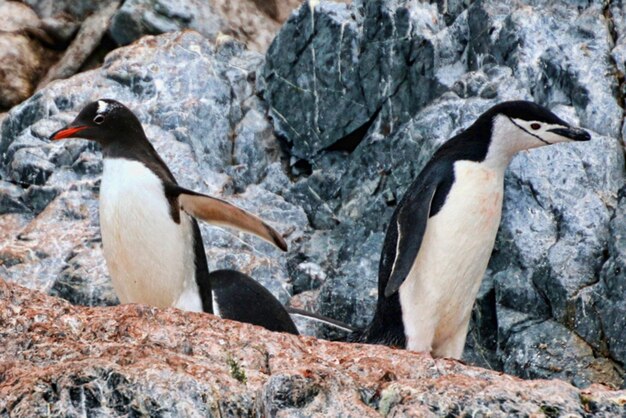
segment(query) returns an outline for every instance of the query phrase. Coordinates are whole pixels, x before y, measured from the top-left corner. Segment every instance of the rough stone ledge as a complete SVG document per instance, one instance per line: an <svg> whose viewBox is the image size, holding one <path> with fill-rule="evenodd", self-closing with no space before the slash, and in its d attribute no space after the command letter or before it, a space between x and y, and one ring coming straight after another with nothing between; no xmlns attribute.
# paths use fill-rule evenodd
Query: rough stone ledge
<svg viewBox="0 0 626 418"><path fill-rule="evenodd" d="M184 416L360 416L483 416L561 416L565 414L604 416L626 414L626 391L612 391L598 384L582 391L562 381L529 381L447 360L434 360L425 355L378 346L337 343L270 332L253 326L219 319L207 314L185 313L175 309L161 310L138 305L126 305L108 308L77 307L59 299L0 280L0 416L86 415L91 416L179 415Z"/></svg>

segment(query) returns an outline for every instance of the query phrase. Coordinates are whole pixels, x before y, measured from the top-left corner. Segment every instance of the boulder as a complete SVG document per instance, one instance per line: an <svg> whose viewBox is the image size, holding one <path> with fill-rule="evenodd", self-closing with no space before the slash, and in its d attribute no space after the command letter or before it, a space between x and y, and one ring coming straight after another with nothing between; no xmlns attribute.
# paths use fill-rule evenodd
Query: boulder
<svg viewBox="0 0 626 418"><path fill-rule="evenodd" d="M192 29L215 41L220 34L232 36L246 44L250 49L261 52L265 51L283 22L292 10L298 6L301 2L292 0L265 1L251 0L218 0L209 2L200 0L185 0L181 1L163 0L126 0L114 17L109 32L110 36L119 45L126 45L147 34L153 35L185 29Z"/></svg>
<svg viewBox="0 0 626 418"><path fill-rule="evenodd" d="M0 111L7 109L19 103L32 95L39 79L57 55L53 52L47 49L34 37L28 32L38 27L39 20L35 12L26 5L15 1L0 0Z"/></svg>

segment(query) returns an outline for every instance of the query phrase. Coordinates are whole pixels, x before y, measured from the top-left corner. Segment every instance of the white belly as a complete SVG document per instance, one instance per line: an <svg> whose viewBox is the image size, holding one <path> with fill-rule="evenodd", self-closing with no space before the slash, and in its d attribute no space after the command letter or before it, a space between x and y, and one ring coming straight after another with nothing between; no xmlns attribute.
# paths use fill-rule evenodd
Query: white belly
<svg viewBox="0 0 626 418"><path fill-rule="evenodd" d="M175 223L170 215L170 208L165 196L161 182L157 176L140 162L122 159L105 159L100 195L100 223L104 254L115 291L122 303L139 303L162 307L173 306L188 310L203 311L195 280L193 234L191 222L187 215L181 212L181 224Z"/></svg>
<svg viewBox="0 0 626 418"><path fill-rule="evenodd" d="M492 251L501 217L503 185L503 173L486 168L478 163L464 161L455 163L455 182L450 190L444 206L437 215L429 219L419 253L409 274L399 291L403 312L403 321L407 337L407 348L417 351L431 351L445 356L460 357L473 304Z"/></svg>

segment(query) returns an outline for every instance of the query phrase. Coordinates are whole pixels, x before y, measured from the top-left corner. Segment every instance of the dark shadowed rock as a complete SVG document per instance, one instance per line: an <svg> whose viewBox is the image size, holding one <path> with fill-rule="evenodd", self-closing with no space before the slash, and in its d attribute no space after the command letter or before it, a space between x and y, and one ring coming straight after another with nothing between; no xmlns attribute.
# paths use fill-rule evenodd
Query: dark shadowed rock
<svg viewBox="0 0 626 418"><path fill-rule="evenodd" d="M224 23L208 2L196 0L175 1L159 0L126 0L113 19L110 30L111 37L120 45L126 45L143 36L175 31L187 28L194 29L206 36L215 37Z"/></svg>
<svg viewBox="0 0 626 418"><path fill-rule="evenodd" d="M120 45L126 45L145 35L152 35L192 28L212 40L216 40L222 34L232 36L244 43L252 50L265 51L280 27L280 22L284 21L291 11L299 5L299 1L289 0L274 1L236 0L217 0L209 2L201 0L126 0L113 19L109 32L111 37Z"/></svg>
<svg viewBox="0 0 626 418"><path fill-rule="evenodd" d="M57 0L53 1L47 0L24 0L23 2L29 5L36 12L39 17L46 18L65 14L79 20L83 19L99 7L99 3L87 1L63 0Z"/></svg>
<svg viewBox="0 0 626 418"><path fill-rule="evenodd" d="M39 148L25 148L19 149L13 154L10 169L12 179L17 182L27 184L34 184L39 185L44 184L55 168L54 164L48 161L44 152Z"/></svg>
<svg viewBox="0 0 626 418"><path fill-rule="evenodd" d="M113 1L109 0L96 10L81 23L81 26L76 36L63 55L47 72L45 76L38 84L38 90L50 82L57 79L67 78L75 74L99 45L109 26L112 17L116 12L120 4L120 0Z"/></svg>
<svg viewBox="0 0 626 418"><path fill-rule="evenodd" d="M30 185L23 195L23 200L28 203L29 207L35 215L43 211L57 196L61 190L55 186L46 186Z"/></svg>
<svg viewBox="0 0 626 418"><path fill-rule="evenodd" d="M0 179L0 214L2 215L12 213L21 213L28 212L28 207L23 202L21 198L24 192L22 188L12 183Z"/></svg>
<svg viewBox="0 0 626 418"><path fill-rule="evenodd" d="M601 270L599 283L591 288L591 303L580 308L591 308L595 315L593 316L594 322L588 324L589 331L594 331L600 333L601 348L622 364L626 364L626 347L623 343L626 339L626 318L623 314L626 310L626 302L621 295L626 294L626 282L623 278L625 273L626 253L626 189L622 189L619 196L618 205L610 225L611 238L608 246L609 250L608 257Z"/></svg>
<svg viewBox="0 0 626 418"><path fill-rule="evenodd" d="M77 253L70 253L65 261L65 265L59 276L54 283L50 291L51 295L62 298L76 305L91 306L103 306L118 305L119 301L115 293L110 280L100 245L100 241L88 243ZM90 283L85 283L88 279Z"/></svg>
<svg viewBox="0 0 626 418"><path fill-rule="evenodd" d="M388 133L407 119L436 95L439 85L434 74L435 48L435 33L443 28L437 23L436 8L426 5L411 9L408 4L395 6L384 2L370 2L361 7L325 2L306 2L286 23L268 51L265 74L268 84L266 95L278 133L288 139L292 146L291 152L297 157L309 159L328 147L350 147L359 140L349 136L363 136L367 126L377 119Z"/></svg>

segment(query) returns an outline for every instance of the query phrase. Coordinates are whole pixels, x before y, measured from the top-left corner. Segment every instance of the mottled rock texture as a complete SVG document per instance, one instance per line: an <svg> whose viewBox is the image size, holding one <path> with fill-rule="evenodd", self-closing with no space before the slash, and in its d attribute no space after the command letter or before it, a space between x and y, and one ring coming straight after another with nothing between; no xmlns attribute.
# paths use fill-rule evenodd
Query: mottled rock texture
<svg viewBox="0 0 626 418"><path fill-rule="evenodd" d="M143 36L192 29L215 41L222 33L231 36L246 44L250 49L263 52L267 49L275 34L294 8L300 5L300 0L273 0L269 1L247 0L217 0L213 1L197 0L118 0L97 2L82 0L25 0L19 1L0 0L0 112L23 101L52 80L70 77L81 69L90 69L100 65L105 54L120 45L127 45Z"/></svg>
<svg viewBox="0 0 626 418"><path fill-rule="evenodd" d="M623 130L624 6L621 2L499 2L427 2L392 0L378 2L356 1L351 5L310 2L293 13L266 54L264 93L277 134L286 141L296 182L286 195L288 200L304 208L315 230L295 261L292 276L305 289L320 287L316 303L323 313L363 327L369 320L376 298L377 267L384 231L396 203L437 146L470 123L487 108L503 100L524 99L540 102L574 124L587 128L594 136L590 143L549 147L516 156L506 177L503 219L493 256L477 303L464 357L470 362L525 377L560 377L582 387L592 382L624 385L624 285L626 274L621 267L620 238L626 226L620 217L622 201L616 198L624 183ZM316 266L326 279L321 283L308 277L309 266Z"/></svg>
<svg viewBox="0 0 626 418"><path fill-rule="evenodd" d="M598 385L583 391L561 381L527 381L446 360L434 360L424 355L378 346L336 343L270 332L257 327L218 319L211 315L187 313L174 309L163 310L137 305L128 305L110 308L82 308L0 280L0 334L4 337L0 349L0 414L8 416L215 416L226 417L257 416L336 416L355 417L402 416L566 416L617 416L626 413L626 392L609 390Z"/></svg>
<svg viewBox="0 0 626 418"><path fill-rule="evenodd" d="M72 42L63 55L63 56L55 65L48 69L46 76L39 82L38 88L41 88L53 80L67 78L73 75L81 68L102 42L102 39L105 35L109 27L112 18L120 6L121 0L111 0L104 3L83 21L80 28Z"/></svg>

